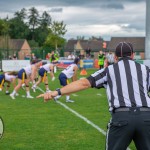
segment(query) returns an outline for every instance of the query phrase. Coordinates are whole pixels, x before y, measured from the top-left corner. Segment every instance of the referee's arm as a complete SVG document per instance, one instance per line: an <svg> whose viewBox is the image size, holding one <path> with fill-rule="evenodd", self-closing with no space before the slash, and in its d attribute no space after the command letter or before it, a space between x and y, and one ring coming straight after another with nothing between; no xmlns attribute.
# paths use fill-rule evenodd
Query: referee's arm
<svg viewBox="0 0 150 150"><path fill-rule="evenodd" d="M81 79L77 81L71 83L66 86L65 86L59 90L61 90L61 95L65 95L77 92L83 90L90 88L90 87L95 88L104 88L105 84L107 83L107 79L106 72L105 68L97 71L96 72L85 79Z"/></svg>
<svg viewBox="0 0 150 150"><path fill-rule="evenodd" d="M90 83L92 88L99 88L97 89L101 88L104 88L107 83L107 80L106 69L104 68L96 72L87 78L88 79Z"/></svg>
<svg viewBox="0 0 150 150"><path fill-rule="evenodd" d="M83 90L87 89L91 87L100 88L104 87L103 86L106 82L106 74L105 69L102 69L98 71L93 74L86 79L81 79L77 81L71 83L66 86L65 86L60 89L61 91L61 95L64 95L77 92Z"/></svg>
<svg viewBox="0 0 150 150"><path fill-rule="evenodd" d="M36 97L38 98L43 97L45 102L49 100L51 100L55 97L59 95L57 94L62 95L66 95L68 94L77 92L83 90L87 89L91 87L91 85L88 79L82 79L75 81L61 88L59 94L58 91L53 91L48 93L42 94Z"/></svg>

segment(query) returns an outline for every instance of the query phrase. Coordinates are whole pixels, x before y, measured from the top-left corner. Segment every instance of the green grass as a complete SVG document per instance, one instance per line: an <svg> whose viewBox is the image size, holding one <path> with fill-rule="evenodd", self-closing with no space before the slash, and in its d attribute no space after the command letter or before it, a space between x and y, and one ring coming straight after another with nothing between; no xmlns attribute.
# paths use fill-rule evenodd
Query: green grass
<svg viewBox="0 0 150 150"><path fill-rule="evenodd" d="M42 99L35 99L31 100L21 97L21 95L25 95L25 91L21 90L19 92L20 96L15 100L11 100L9 96L5 95L4 91L0 93L0 116L3 118L5 129L3 137L0 141L0 149L3 150L105 150L105 136L99 132L94 128L61 106L55 102L51 101L45 104ZM96 90L98 89L88 89L88 90L75 93L80 96L75 97L71 95L71 99L75 100L75 103L65 103L65 97L61 97L60 101L90 120L101 128L106 131L106 127L108 122L110 118L110 115L108 111L108 107L107 100L104 89ZM49 87L53 90L60 86L57 78L56 80L53 82L49 81ZM36 93L30 93L35 96L41 93L38 89ZM88 75L96 70L91 69L92 70L88 70ZM133 150L136 150L133 144L129 147ZM44 85L42 84L40 86L44 91ZM102 94L102 96L97 96L98 92ZM58 78L59 70L56 76Z"/></svg>

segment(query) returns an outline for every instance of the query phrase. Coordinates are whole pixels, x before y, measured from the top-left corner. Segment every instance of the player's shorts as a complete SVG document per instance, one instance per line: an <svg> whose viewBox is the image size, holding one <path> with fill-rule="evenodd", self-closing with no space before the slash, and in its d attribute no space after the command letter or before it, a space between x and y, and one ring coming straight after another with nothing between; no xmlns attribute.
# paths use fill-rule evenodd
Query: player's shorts
<svg viewBox="0 0 150 150"><path fill-rule="evenodd" d="M44 77L45 73L47 76L47 72L44 68L40 68L39 71L39 75L42 77Z"/></svg>
<svg viewBox="0 0 150 150"><path fill-rule="evenodd" d="M0 88L4 85L5 79L5 75L1 74L3 75L0 75Z"/></svg>
<svg viewBox="0 0 150 150"><path fill-rule="evenodd" d="M63 86L67 86L65 85L69 84L67 77L64 73L61 73L59 76L60 84Z"/></svg>
<svg viewBox="0 0 150 150"><path fill-rule="evenodd" d="M47 71L43 68L40 68L39 73L39 74L42 78L42 82L44 82L47 75Z"/></svg>
<svg viewBox="0 0 150 150"><path fill-rule="evenodd" d="M24 79L27 79L27 76L24 69L21 69L18 73L18 78L22 80L24 83Z"/></svg>

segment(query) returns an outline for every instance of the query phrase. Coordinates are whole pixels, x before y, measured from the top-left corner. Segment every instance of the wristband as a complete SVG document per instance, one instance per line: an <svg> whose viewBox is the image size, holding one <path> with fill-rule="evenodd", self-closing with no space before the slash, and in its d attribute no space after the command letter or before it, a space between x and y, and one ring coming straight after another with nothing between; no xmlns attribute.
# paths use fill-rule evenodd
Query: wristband
<svg viewBox="0 0 150 150"><path fill-rule="evenodd" d="M61 92L59 87L58 89L55 90L59 93L57 94L61 96Z"/></svg>

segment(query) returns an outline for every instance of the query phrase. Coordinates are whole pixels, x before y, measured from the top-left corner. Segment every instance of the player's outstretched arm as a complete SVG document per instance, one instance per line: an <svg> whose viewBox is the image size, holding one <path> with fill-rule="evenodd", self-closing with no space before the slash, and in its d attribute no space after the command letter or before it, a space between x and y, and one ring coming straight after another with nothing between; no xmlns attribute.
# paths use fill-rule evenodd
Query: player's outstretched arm
<svg viewBox="0 0 150 150"><path fill-rule="evenodd" d="M61 95L66 95L68 94L77 92L83 90L90 88L91 86L90 82L86 79L80 79L82 80L78 80L69 84L65 86L60 89ZM39 95L39 96L36 97L39 98L43 97L45 102L49 100L51 100L58 95L58 92L57 91L54 91L47 93Z"/></svg>

